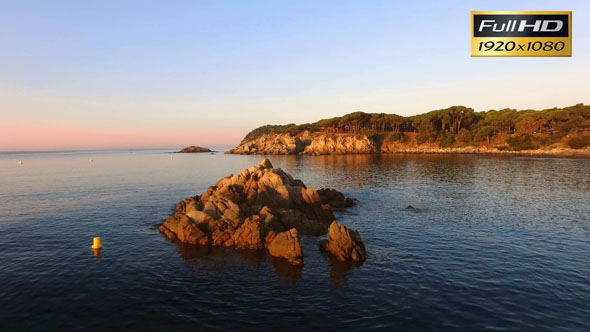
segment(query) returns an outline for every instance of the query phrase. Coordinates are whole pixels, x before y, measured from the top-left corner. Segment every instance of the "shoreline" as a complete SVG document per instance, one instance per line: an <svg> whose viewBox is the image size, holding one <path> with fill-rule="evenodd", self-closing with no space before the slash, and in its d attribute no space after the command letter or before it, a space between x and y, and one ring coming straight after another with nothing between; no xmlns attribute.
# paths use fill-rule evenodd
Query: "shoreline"
<svg viewBox="0 0 590 332"><path fill-rule="evenodd" d="M524 156L528 157L549 158L567 158L590 159L590 149L582 149L578 150L572 149L556 149L544 150L540 149L516 151L504 151L496 149L468 148L448 148L444 149L412 148L397 151L379 152L384 154L395 153L431 154L468 154L483 155L506 156L513 156L520 157Z"/></svg>
<svg viewBox="0 0 590 332"><path fill-rule="evenodd" d="M416 133L404 133L404 137L397 137L396 134L367 136L362 134L340 134L310 133L306 131L297 135L272 133L264 134L254 139L244 140L236 147L224 153L229 154L291 155L331 155L364 154L408 153L419 154L471 154L505 156L521 156L553 158L577 158L590 159L590 146L577 149L568 146L567 140L570 136L559 137L558 140L544 146L525 146L530 149L518 149L518 143L511 147L509 143L511 137L507 135L498 135L487 142L468 143L462 144L456 142L451 146L441 147L438 141L419 143ZM538 140L545 140L550 136L541 134L534 137Z"/></svg>
<svg viewBox="0 0 590 332"><path fill-rule="evenodd" d="M495 149L467 148L435 149L421 148L409 148L392 151L387 151L360 153L329 153L315 154L293 153L274 153L266 151L258 151L250 153L237 153L226 151L225 154L246 155L302 155L313 156L336 155L378 155L401 154L469 154L487 156L525 157L546 158L565 158L590 159L590 149L582 149L578 150L572 149L533 150L513 151L503 151Z"/></svg>

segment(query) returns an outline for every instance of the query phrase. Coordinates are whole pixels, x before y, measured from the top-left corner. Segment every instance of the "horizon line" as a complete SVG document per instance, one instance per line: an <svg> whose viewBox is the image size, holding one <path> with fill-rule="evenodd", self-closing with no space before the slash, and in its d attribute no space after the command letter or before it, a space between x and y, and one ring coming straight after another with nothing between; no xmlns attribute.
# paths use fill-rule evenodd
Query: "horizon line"
<svg viewBox="0 0 590 332"><path fill-rule="evenodd" d="M0 150L0 153L4 154L15 153L54 153L77 152L90 152L97 151L95 152L108 151L137 151L160 150L172 150L168 153L177 153L179 148L177 147L145 147L137 148L132 147L128 148L98 148L76 149L52 149L44 150L40 149L30 150ZM229 146L213 146L211 147L206 147L212 150L211 152L219 152L223 149L229 149L233 147ZM219 149L219 151L213 150L215 149ZM188 145L184 147L192 146Z"/></svg>

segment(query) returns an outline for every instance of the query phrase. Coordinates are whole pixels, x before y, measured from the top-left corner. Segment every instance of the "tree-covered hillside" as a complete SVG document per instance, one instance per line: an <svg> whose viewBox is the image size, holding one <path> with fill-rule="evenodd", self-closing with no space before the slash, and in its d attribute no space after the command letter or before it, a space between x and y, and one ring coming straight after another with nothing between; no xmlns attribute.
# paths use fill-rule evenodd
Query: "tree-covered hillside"
<svg viewBox="0 0 590 332"><path fill-rule="evenodd" d="M403 138L403 133L412 132L416 133L416 141L420 144L431 142L437 142L442 147L447 147L459 143L468 144L491 140L493 136L504 135L510 135L509 144L517 149L521 147L539 145L535 138L535 134L546 133L554 139L560 139L569 133L590 131L590 106L578 104L570 107L541 110L524 110L518 111L514 109L492 110L485 112L474 112L473 109L462 106L455 106L414 116L406 117L393 114L355 112L343 116L300 125L291 124L283 125L266 125L258 128L248 133L244 140L252 140L264 134L271 133L287 133L295 135L306 130L312 132L365 134L370 137L377 134L396 133ZM582 142L576 145L586 145Z"/></svg>

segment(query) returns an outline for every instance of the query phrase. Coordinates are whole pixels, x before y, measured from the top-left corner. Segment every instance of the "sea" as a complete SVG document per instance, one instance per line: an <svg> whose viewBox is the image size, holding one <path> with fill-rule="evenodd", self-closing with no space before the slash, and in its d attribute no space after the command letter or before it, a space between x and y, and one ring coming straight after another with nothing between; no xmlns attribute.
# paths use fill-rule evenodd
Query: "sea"
<svg viewBox="0 0 590 332"><path fill-rule="evenodd" d="M318 249L319 236L303 236L304 267L298 268L269 257L264 251L199 247L171 242L156 229L172 213L177 201L202 193L220 178L258 164L263 156L216 153L174 154L167 150L119 150L111 151L23 152L0 153L0 331L104 331L127 330L158 331L230 330L325 331L590 331L590 159L512 157L450 154L404 154L312 156L268 156L271 162L315 189L330 187L358 200L356 207L334 211L338 222L359 231L367 250L367 260L361 265L339 262ZM100 237L103 248L98 253L91 249L94 237Z"/></svg>

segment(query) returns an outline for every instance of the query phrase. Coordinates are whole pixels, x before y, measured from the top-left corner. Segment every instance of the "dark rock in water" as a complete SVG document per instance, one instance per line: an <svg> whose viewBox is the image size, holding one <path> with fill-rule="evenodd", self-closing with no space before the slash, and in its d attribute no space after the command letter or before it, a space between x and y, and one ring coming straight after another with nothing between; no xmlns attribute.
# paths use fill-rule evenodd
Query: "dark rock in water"
<svg viewBox="0 0 590 332"><path fill-rule="evenodd" d="M408 210L415 210L415 208L411 205L409 205L405 208Z"/></svg>
<svg viewBox="0 0 590 332"><path fill-rule="evenodd" d="M320 249L334 255L339 261L346 261L363 262L366 258L366 250L363 242L358 232L348 228L343 225L338 226L337 222L335 221L330 224L328 238L319 242Z"/></svg>
<svg viewBox="0 0 590 332"><path fill-rule="evenodd" d="M342 193L337 191L333 189L326 188L322 188L317 191L323 204L328 204L334 208L342 208L354 206L356 204L354 200L350 198L345 197Z"/></svg>
<svg viewBox="0 0 590 332"><path fill-rule="evenodd" d="M330 224L335 219L331 206L323 203L318 192L305 186L302 181L294 179L281 169L275 168L266 157L256 166L251 167L235 175L228 175L206 190L202 195L188 198L178 203L174 215L168 218L159 228L160 232L170 239L193 244L255 249L267 248L272 256L280 257L295 265L303 265L303 257L299 234L321 235L326 233ZM329 190L332 196L344 196L334 190Z"/></svg>
<svg viewBox="0 0 590 332"><path fill-rule="evenodd" d="M179 151L179 153L195 153L208 152L212 152L210 149L202 147L196 146L188 146L190 147L186 147Z"/></svg>

